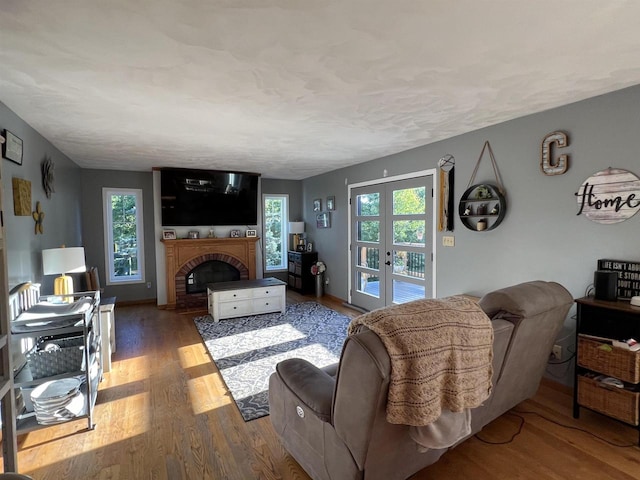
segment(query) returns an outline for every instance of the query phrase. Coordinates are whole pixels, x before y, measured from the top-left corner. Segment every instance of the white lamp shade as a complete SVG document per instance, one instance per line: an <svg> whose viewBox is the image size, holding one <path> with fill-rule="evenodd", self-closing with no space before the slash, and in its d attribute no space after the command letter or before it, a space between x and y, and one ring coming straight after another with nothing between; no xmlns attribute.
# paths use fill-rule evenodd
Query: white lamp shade
<svg viewBox="0 0 640 480"><path fill-rule="evenodd" d="M289 233L292 234L300 234L305 232L305 223L303 222L289 222Z"/></svg>
<svg viewBox="0 0 640 480"><path fill-rule="evenodd" d="M43 262L43 273L46 275L84 272L86 271L84 247L71 247L69 248L58 248L42 250Z"/></svg>

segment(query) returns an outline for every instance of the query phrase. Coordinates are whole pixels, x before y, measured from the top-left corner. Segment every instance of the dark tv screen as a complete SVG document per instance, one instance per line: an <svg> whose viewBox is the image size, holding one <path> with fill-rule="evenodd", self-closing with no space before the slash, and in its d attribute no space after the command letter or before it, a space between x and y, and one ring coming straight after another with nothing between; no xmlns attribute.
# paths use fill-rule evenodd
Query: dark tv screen
<svg viewBox="0 0 640 480"><path fill-rule="evenodd" d="M257 225L258 182L259 175L250 173L206 170L180 169L167 168L161 170L161 201L163 226L230 225Z"/></svg>

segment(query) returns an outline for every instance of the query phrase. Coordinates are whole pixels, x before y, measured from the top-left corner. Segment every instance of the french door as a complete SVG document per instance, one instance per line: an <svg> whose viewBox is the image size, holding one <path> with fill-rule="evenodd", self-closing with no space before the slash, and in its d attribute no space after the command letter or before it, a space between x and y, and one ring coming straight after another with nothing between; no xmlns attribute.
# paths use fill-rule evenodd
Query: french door
<svg viewBox="0 0 640 480"><path fill-rule="evenodd" d="M359 187L351 189L351 277L350 284L352 304L371 310L395 303L403 303L421 298L432 297L433 221L432 174L421 177Z"/></svg>

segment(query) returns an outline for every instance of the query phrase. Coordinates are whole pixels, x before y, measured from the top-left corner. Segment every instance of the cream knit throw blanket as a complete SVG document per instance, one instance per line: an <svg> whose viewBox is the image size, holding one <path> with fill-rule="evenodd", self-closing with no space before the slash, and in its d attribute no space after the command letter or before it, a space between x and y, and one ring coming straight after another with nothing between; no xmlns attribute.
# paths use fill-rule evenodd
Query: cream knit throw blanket
<svg viewBox="0 0 640 480"><path fill-rule="evenodd" d="M349 335L358 332L359 326L364 325L378 335L386 348L391 360L391 374L387 407L387 419L390 423L417 426L427 425L438 419L443 409L458 412L479 406L491 393L493 331L490 320L475 302L462 296L454 296L442 299L420 300L375 310L353 319L348 330Z"/></svg>

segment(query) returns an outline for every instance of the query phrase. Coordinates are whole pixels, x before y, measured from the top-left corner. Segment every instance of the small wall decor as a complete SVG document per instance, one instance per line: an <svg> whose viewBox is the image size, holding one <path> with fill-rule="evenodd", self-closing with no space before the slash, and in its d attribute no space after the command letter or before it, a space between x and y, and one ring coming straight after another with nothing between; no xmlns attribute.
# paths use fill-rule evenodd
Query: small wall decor
<svg viewBox="0 0 640 480"><path fill-rule="evenodd" d="M249 229L250 230L246 230L246 237L257 237L257 230Z"/></svg>
<svg viewBox="0 0 640 480"><path fill-rule="evenodd" d="M40 202L38 201L36 205L35 211L32 212L32 217L35 222L35 227L34 229L36 236L38 233L43 234L44 232L43 223L45 215L44 211L42 211Z"/></svg>
<svg viewBox="0 0 640 480"><path fill-rule="evenodd" d="M313 202L313 211L316 212L320 212L322 209L322 200L320 199L314 199Z"/></svg>
<svg viewBox="0 0 640 480"><path fill-rule="evenodd" d="M335 209L335 196L328 196L326 202L326 204L327 210L332 211L336 210Z"/></svg>
<svg viewBox="0 0 640 480"><path fill-rule="evenodd" d="M438 231L454 231L454 195L455 158L451 155L447 154L438 161L439 175L439 196L438 201L439 205L438 212Z"/></svg>
<svg viewBox="0 0 640 480"><path fill-rule="evenodd" d="M21 139L7 130L4 130L5 141L2 147L2 153L3 157L20 165L22 165L23 147L23 143Z"/></svg>
<svg viewBox="0 0 640 480"><path fill-rule="evenodd" d="M555 144L559 148L563 148L569 145L567 134L559 130L546 135L542 142L541 153L541 161L540 166L543 173L548 176L565 174L569 166L569 158L567 154L560 155L557 159L553 160L551 154L551 147Z"/></svg>
<svg viewBox="0 0 640 480"><path fill-rule="evenodd" d="M313 246L312 242L308 242L306 246L306 251L309 252L313 252Z"/></svg>
<svg viewBox="0 0 640 480"><path fill-rule="evenodd" d="M316 216L316 220L317 228L330 228L331 226L330 213L328 212L322 212L324 213L320 213Z"/></svg>
<svg viewBox="0 0 640 480"><path fill-rule="evenodd" d="M471 230L478 231L488 231L494 229L499 226L503 219L506 211L506 201L496 186L489 184L480 184L469 187L464 193L459 204L459 215L463 225Z"/></svg>
<svg viewBox="0 0 640 480"><path fill-rule="evenodd" d="M637 213L640 208L640 179L633 173L623 169L610 168L596 173L583 182L578 192L575 193L579 209L577 215L583 214L590 220L598 223L607 224L619 223L630 218Z"/></svg>
<svg viewBox="0 0 640 480"><path fill-rule="evenodd" d="M163 240L175 240L176 238L176 231L171 229L166 229L164 230L163 231Z"/></svg>
<svg viewBox="0 0 640 480"><path fill-rule="evenodd" d="M466 190L463 194L459 203L458 212L463 225L471 230L478 231L490 231L497 227L502 221L506 213L506 205L505 192L490 143L486 141L483 147L480 155L468 184ZM497 185L487 183L472 185L474 181L481 161L486 148L489 152Z"/></svg>
<svg viewBox="0 0 640 480"><path fill-rule="evenodd" d="M240 230L235 230L235 229L230 231L230 237L235 238L239 238L240 236Z"/></svg>
<svg viewBox="0 0 640 480"><path fill-rule="evenodd" d="M50 157L46 156L41 164L42 178L42 185L46 195L49 200L51 198L51 194L55 192L54 187L54 173L55 165Z"/></svg>
<svg viewBox="0 0 640 480"><path fill-rule="evenodd" d="M13 193L14 209L14 214L17 216L31 216L31 181L13 177L12 180Z"/></svg>

